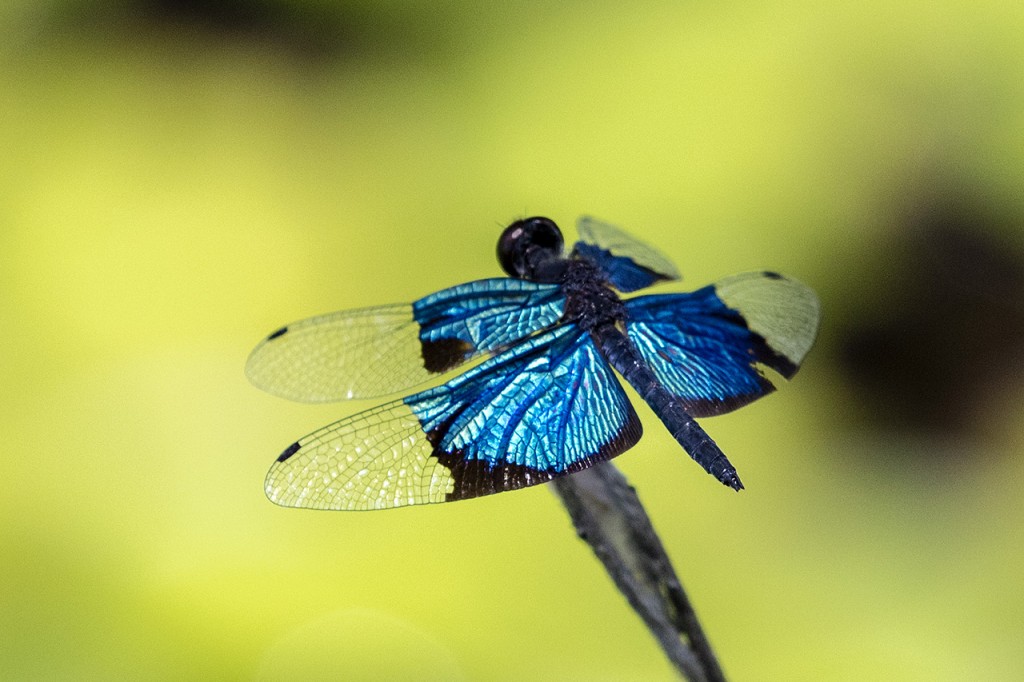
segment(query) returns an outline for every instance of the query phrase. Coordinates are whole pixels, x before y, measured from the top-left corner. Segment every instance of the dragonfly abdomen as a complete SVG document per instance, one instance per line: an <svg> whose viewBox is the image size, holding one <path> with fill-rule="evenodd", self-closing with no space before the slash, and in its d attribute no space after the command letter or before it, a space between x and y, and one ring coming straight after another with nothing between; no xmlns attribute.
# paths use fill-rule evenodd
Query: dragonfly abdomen
<svg viewBox="0 0 1024 682"><path fill-rule="evenodd" d="M667 428L673 437L699 465L721 482L737 491L743 488L735 468L714 441L685 409L680 399L663 386L627 335L611 323L593 330L592 334L597 344L609 362L637 392L652 409Z"/></svg>

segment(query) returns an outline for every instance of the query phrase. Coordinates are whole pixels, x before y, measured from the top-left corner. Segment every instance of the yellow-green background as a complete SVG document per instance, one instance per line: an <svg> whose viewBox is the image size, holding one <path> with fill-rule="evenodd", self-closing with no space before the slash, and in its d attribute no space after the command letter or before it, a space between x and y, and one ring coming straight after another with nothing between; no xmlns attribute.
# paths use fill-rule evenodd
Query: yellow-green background
<svg viewBox="0 0 1024 682"><path fill-rule="evenodd" d="M1018 2L507 2L263 3L265 22L249 25L142 10L146 4L7 1L0 11L0 673L4 679L672 679L669 666L544 487L465 503L367 514L315 513L276 508L262 494L264 472L281 448L312 429L367 405L302 406L264 395L245 382L245 356L263 335L285 322L335 309L406 300L466 280L497 275L493 244L502 224L521 215L547 214L569 228L581 212L615 222L666 251L693 287L737 271L768 267L795 275L821 292L824 312L822 337L795 383L765 401L704 424L737 465L749 489L736 496L700 472L644 407L647 435L619 463L641 493L729 675L739 680L1010 680L1024 676L1022 389L1019 354L987 397L982 441L876 431L836 363L843 322L889 295L870 283L897 266L882 248L902 203L935 177L1024 215L1024 5Z"/></svg>

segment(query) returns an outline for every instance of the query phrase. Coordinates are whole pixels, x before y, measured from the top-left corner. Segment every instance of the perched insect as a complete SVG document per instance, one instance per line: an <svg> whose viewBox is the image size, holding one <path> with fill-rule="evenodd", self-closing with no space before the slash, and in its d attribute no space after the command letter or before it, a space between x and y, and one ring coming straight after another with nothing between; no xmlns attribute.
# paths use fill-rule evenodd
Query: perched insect
<svg viewBox="0 0 1024 682"><path fill-rule="evenodd" d="M738 491L743 488L734 466L693 418L722 414L775 390L764 369L792 378L816 337L820 306L814 293L801 283L772 272L743 273L690 293L672 293L621 299L616 291L628 293L680 275L661 253L609 225L584 217L578 223L580 240L565 257L560 229L548 218L535 217L513 222L498 239L498 259L509 277L474 281L437 292L415 302L332 313L291 324L271 334L252 351L245 370L253 384L271 393L297 401L318 402L375 397L397 392L476 359L487 358L443 384L337 421L289 445L272 466L265 481L266 495L279 505L334 510L378 509L463 499L530 486L589 467L626 451L640 439L643 427L612 369L632 385L690 456L716 479Z"/></svg>

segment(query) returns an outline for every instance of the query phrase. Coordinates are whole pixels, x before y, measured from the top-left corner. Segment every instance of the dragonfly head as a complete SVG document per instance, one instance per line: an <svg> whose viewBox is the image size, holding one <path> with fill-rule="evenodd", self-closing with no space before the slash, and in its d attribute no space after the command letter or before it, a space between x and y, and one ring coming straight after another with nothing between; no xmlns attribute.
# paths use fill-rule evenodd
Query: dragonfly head
<svg viewBox="0 0 1024 682"><path fill-rule="evenodd" d="M555 282L565 269L566 261L562 256L564 241L560 230L552 220L542 217L531 217L514 222L505 229L498 242L497 253L499 261L504 271L512 277L540 282Z"/></svg>

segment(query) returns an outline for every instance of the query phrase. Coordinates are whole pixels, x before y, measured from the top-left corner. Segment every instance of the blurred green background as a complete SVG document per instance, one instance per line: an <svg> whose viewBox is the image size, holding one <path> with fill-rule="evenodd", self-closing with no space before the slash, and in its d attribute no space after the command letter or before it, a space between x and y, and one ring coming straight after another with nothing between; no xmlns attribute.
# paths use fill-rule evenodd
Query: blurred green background
<svg viewBox="0 0 1024 682"><path fill-rule="evenodd" d="M266 333L289 321L336 309L407 300L465 280L498 275L493 245L501 227L516 216L546 214L568 229L582 212L616 223L672 256L692 289L733 272L767 267L795 275L821 293L824 315L820 340L793 385L748 409L703 422L739 469L748 490L732 495L688 460L646 408L644 442L617 461L641 494L729 676L737 680L1019 679L1024 675L1023 504L1024 473L1024 5L1018 2L638 2L224 2L8 0L0 10L0 297L4 493L0 497L0 677L7 679L674 679L671 668L544 487L458 504L359 515L278 509L263 496L262 477L276 455L299 436L369 404L306 406L275 399L247 385L242 369L248 352Z"/></svg>

